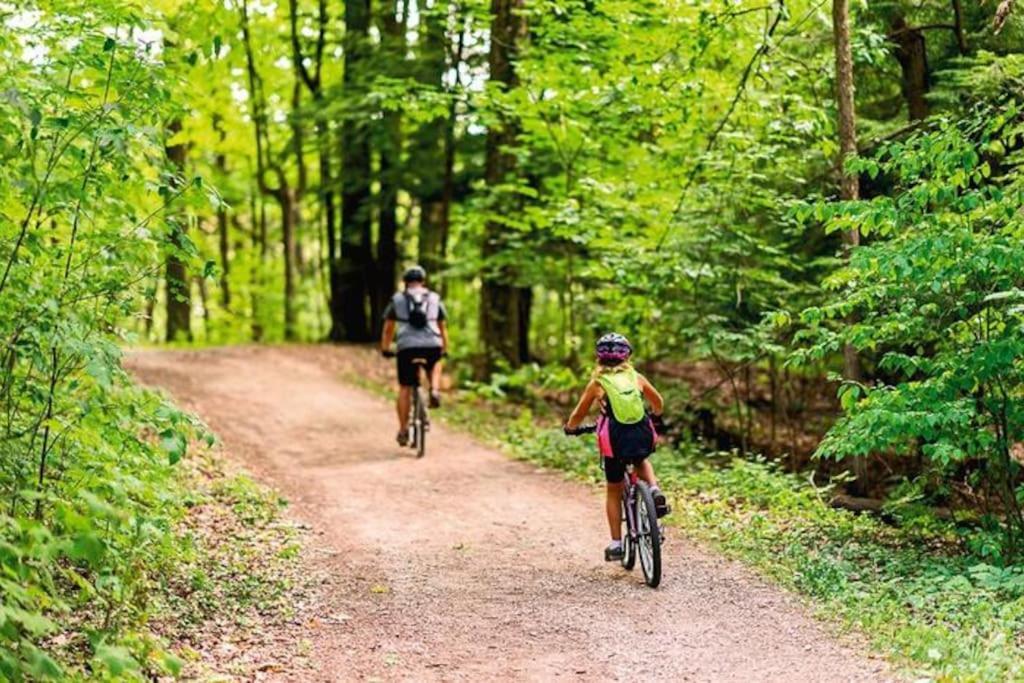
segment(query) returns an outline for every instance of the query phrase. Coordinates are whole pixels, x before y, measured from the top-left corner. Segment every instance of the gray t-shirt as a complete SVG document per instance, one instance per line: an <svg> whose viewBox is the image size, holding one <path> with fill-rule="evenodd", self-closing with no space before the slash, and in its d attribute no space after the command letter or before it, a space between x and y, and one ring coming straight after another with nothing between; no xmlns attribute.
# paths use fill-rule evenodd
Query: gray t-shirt
<svg viewBox="0 0 1024 683"><path fill-rule="evenodd" d="M403 292L396 292L383 313L384 320L393 320L397 322L396 342L398 350L414 348L441 348L443 344L438 323L447 319L446 310L438 294L422 287L411 287ZM425 301L424 309L427 317L427 327L417 329L408 323L410 305L407 296L417 301Z"/></svg>

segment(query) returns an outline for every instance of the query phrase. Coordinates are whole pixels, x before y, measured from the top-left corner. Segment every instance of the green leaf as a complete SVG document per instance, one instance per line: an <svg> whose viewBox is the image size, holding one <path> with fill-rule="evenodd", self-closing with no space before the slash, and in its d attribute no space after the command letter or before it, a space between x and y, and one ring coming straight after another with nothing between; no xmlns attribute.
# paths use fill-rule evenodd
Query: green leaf
<svg viewBox="0 0 1024 683"><path fill-rule="evenodd" d="M114 676L119 676L128 672L138 670L138 664L127 649L121 646L114 646L103 643L99 645L96 649L95 659L99 660L106 669Z"/></svg>
<svg viewBox="0 0 1024 683"><path fill-rule="evenodd" d="M162 449L167 452L169 464L175 465L185 455L187 448L187 442L184 436L173 430L165 430L161 435L160 444Z"/></svg>

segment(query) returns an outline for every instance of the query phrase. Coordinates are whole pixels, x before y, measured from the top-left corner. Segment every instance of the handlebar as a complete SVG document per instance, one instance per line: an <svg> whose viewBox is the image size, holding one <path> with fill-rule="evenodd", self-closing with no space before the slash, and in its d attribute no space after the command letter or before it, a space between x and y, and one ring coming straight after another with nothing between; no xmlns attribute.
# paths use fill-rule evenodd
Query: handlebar
<svg viewBox="0 0 1024 683"><path fill-rule="evenodd" d="M597 427L594 423L589 425L581 425L578 427L571 429L567 427L563 427L564 433L569 436L579 436L590 433L596 433Z"/></svg>
<svg viewBox="0 0 1024 683"><path fill-rule="evenodd" d="M596 432L597 427L594 423L587 425L582 425L573 429L563 427L564 433L569 436L579 436L590 433ZM666 425L662 416L648 413L648 416L651 420L656 430L663 433L666 429Z"/></svg>

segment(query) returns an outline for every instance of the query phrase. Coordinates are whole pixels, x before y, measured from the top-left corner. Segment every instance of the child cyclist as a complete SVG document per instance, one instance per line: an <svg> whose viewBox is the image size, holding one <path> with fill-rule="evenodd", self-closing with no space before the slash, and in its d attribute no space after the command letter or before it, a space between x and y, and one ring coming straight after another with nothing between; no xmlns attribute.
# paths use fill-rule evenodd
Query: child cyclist
<svg viewBox="0 0 1024 683"><path fill-rule="evenodd" d="M620 334L611 333L603 336L596 343L597 366L577 405L564 426L565 433L571 434L581 425L595 401L601 406L601 413L597 421L598 444L606 480L606 510L612 541L605 551L605 561L614 561L623 558L621 531L620 504L626 465L634 462L639 476L651 486L658 518L670 512L665 497L659 489L653 468L647 458L654 451L656 438L654 423L660 424L663 407L663 398L646 378L635 370L629 361L632 351L629 341ZM651 405L651 417L645 412L644 399Z"/></svg>

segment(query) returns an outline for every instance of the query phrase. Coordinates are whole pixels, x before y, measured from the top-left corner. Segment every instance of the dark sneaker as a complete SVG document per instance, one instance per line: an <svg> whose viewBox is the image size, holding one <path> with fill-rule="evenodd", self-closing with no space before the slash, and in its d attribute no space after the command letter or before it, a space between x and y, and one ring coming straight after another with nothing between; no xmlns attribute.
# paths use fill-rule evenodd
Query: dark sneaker
<svg viewBox="0 0 1024 683"><path fill-rule="evenodd" d="M433 409L440 408L441 404L441 397L440 392L432 391L429 398L429 407Z"/></svg>
<svg viewBox="0 0 1024 683"><path fill-rule="evenodd" d="M654 489L652 492L652 496L655 504L656 512L656 516L659 518L666 516L671 512L671 508L662 492L658 489Z"/></svg>
<svg viewBox="0 0 1024 683"><path fill-rule="evenodd" d="M605 561L609 562L622 560L624 556L624 550L621 542L619 545L611 544L606 547L604 555L605 555Z"/></svg>
<svg viewBox="0 0 1024 683"><path fill-rule="evenodd" d="M407 446L409 441L409 434L408 430L402 430L398 432L396 439L399 445L403 447Z"/></svg>

